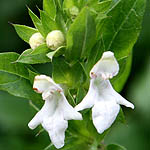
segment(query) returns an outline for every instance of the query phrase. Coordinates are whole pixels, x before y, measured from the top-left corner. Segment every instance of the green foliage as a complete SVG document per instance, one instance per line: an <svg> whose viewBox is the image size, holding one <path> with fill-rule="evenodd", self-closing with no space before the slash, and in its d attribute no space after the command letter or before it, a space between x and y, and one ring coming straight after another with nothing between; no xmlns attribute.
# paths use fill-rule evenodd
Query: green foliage
<svg viewBox="0 0 150 150"><path fill-rule="evenodd" d="M66 57L69 61L73 61L80 60L80 58L86 58L89 54L91 49L95 42L96 31L95 22L93 17L91 13L87 7L85 7L74 21L72 25L71 25L69 30L67 34L67 42Z"/></svg>
<svg viewBox="0 0 150 150"><path fill-rule="evenodd" d="M43 28L44 28L44 32L46 35L53 30L58 30L59 28L56 22L51 18L50 17L46 12L42 11L40 11L40 15Z"/></svg>
<svg viewBox="0 0 150 150"><path fill-rule="evenodd" d="M24 25L20 25L14 24L12 25L14 26L17 33L21 39L28 43L29 43L29 40L30 38L33 34L38 32L38 30L34 28L29 27Z"/></svg>
<svg viewBox="0 0 150 150"><path fill-rule="evenodd" d="M114 86L115 90L119 92L123 89L123 85L124 85L129 75L132 62L132 54L131 54L127 57L125 57L118 60L120 66L120 70L118 75L111 80L111 82Z"/></svg>
<svg viewBox="0 0 150 150"><path fill-rule="evenodd" d="M64 54L65 50L65 47L63 46L61 47L60 47L56 50L48 53L47 56L47 57L51 59L52 62L53 57L57 57Z"/></svg>
<svg viewBox="0 0 150 150"><path fill-rule="evenodd" d="M47 12L48 16L50 16L53 20L56 16L56 4L55 0L43 0L43 10Z"/></svg>
<svg viewBox="0 0 150 150"><path fill-rule="evenodd" d="M46 37L46 33L45 35L44 30L40 19L28 8L29 12L29 14L32 20L34 25L38 30L41 34L42 35L44 36L42 37Z"/></svg>
<svg viewBox="0 0 150 150"><path fill-rule="evenodd" d="M114 144L111 144L107 146L107 150L128 150L122 146Z"/></svg>
<svg viewBox="0 0 150 150"><path fill-rule="evenodd" d="M0 89L6 91L11 94L15 96L21 97L24 98L31 100L32 100L36 103L40 103L41 97L40 95L35 93L32 88L32 86L29 80L29 76L28 69L30 69L30 66L26 66L22 64L17 63L13 62L20 56L16 53L12 53L14 52L10 53L1 53L0 56L1 63L0 64Z"/></svg>
<svg viewBox="0 0 150 150"><path fill-rule="evenodd" d="M45 63L50 62L50 58L49 60L46 56L46 54L50 51L45 44L44 44L42 45L41 45L35 49L34 50L30 49L25 50L18 58L16 61L16 62L28 64L34 64Z"/></svg>
<svg viewBox="0 0 150 150"><path fill-rule="evenodd" d="M37 64L51 62L52 64L52 77L55 82L67 86L67 94L70 104L74 105L79 103L84 97L86 95L89 84L89 73L94 64L99 60L104 51L113 51L120 65L120 73L113 79L111 81L114 87L117 91L121 91L129 75L132 61L132 49L138 37L141 28L141 24L145 6L145 0L107 0L103 1L93 0L47 0L43 0L43 10L40 10L40 18L29 9L29 14L34 24L35 28L28 27L23 25L18 25L14 24L15 29L18 34L25 42L29 43L29 39L34 33L39 32L42 34L45 39L48 33L54 30L61 30L65 38L65 46L59 47L55 52L47 48L46 44L41 45L35 49L27 49L20 55L16 53L4 53L0 54L0 58L1 62L0 67L0 89L6 91L15 96L22 97L31 100L35 103L41 100L41 96L35 93L32 88L34 78L38 73L28 64ZM105 131L102 135L98 134L92 123L90 110L86 110L83 114L85 120L81 121L70 121L70 126L68 130L66 143L69 143L61 150L81 149L96 150L101 146L101 142L105 135L109 131ZM112 144L107 146L107 150L125 150L125 148ZM125 122L123 111L121 109L116 122ZM54 149L52 145L50 149Z"/></svg>
<svg viewBox="0 0 150 150"><path fill-rule="evenodd" d="M56 57L58 58L53 58L52 64L53 66L53 71L52 75L55 82L57 83L66 84L68 87L73 88L77 87L84 83L86 79L86 76L84 71L80 63L78 62L72 65L69 65L65 60L63 57Z"/></svg>

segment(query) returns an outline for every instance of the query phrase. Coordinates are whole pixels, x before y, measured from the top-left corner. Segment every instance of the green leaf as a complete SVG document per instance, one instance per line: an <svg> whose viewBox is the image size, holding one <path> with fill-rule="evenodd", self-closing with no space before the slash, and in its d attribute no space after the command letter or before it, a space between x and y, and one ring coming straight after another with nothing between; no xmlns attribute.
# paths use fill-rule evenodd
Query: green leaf
<svg viewBox="0 0 150 150"><path fill-rule="evenodd" d="M120 111L116 119L116 122L119 122L125 124L126 122L125 116L121 107L120 106Z"/></svg>
<svg viewBox="0 0 150 150"><path fill-rule="evenodd" d="M44 32L46 35L53 30L58 30L59 28L56 22L51 18L49 16L46 12L42 11L40 11L41 20L44 30Z"/></svg>
<svg viewBox="0 0 150 150"><path fill-rule="evenodd" d="M109 50L111 50L115 52L117 56L118 59L126 56L130 53L139 35L140 29L141 31L141 26L143 15L145 8L145 1L147 0L129 0L131 1L123 0L116 0L118 1L113 1L114 4L112 5L111 9L108 10L107 14L108 18L102 21L99 25L100 29L99 33L101 36L100 38L103 40L104 44L104 51Z"/></svg>
<svg viewBox="0 0 150 150"><path fill-rule="evenodd" d="M123 87L126 82L126 80L127 80L130 73L132 61L132 54L130 54L130 55L123 58L121 58L118 60L120 69L119 74L111 80L111 82L115 90L119 92L123 89Z"/></svg>
<svg viewBox="0 0 150 150"><path fill-rule="evenodd" d="M66 25L65 21L64 20L64 16L63 16L61 11L59 11L58 10L57 15L55 19L56 22L59 30L61 30L66 36L67 30L66 28L67 28Z"/></svg>
<svg viewBox="0 0 150 150"><path fill-rule="evenodd" d="M55 0L43 0L43 10L46 11L49 16L50 17L54 19L56 16L56 4Z"/></svg>
<svg viewBox="0 0 150 150"><path fill-rule="evenodd" d="M96 31L95 22L95 21L88 8L87 7L83 9L78 16L74 21L74 22L71 26L68 32L67 37L67 42L66 57L69 61L78 60L81 58L83 58L87 57L93 46L95 42Z"/></svg>
<svg viewBox="0 0 150 150"><path fill-rule="evenodd" d="M29 27L24 25L13 24L14 27L17 33L21 39L28 43L29 43L30 38L33 34L38 32L38 30L34 28Z"/></svg>
<svg viewBox="0 0 150 150"><path fill-rule="evenodd" d="M53 78L56 83L60 83L65 84L71 88L77 87L84 83L86 79L86 76L82 67L80 63L78 62L72 65L69 65L65 60L63 57L57 57L55 58L54 56L52 63L53 66L53 70L52 74Z"/></svg>
<svg viewBox="0 0 150 150"><path fill-rule="evenodd" d="M16 96L32 100L37 104L37 103L39 104L41 100L41 96L33 91L32 86L29 80L28 67L28 65L26 66L22 64L16 63L11 63L14 62L19 56L19 54L11 52L7 53L1 53L0 56L0 62L1 60L0 67L0 90L2 90L6 91L11 94L15 96Z"/></svg>
<svg viewBox="0 0 150 150"><path fill-rule="evenodd" d="M87 60L85 64L85 68L88 75L89 75L89 73L93 66L95 65L102 55L102 54L104 52L99 49L103 47L101 46L103 46L101 41L98 41L93 47L89 56L87 59Z"/></svg>
<svg viewBox="0 0 150 150"><path fill-rule="evenodd" d="M83 87L84 86L80 86L78 89L76 99L76 104L78 104L82 101L86 94L87 93Z"/></svg>
<svg viewBox="0 0 150 150"><path fill-rule="evenodd" d="M64 54L65 50L65 47L63 46L61 47L60 47L56 50L48 53L47 56L47 57L51 59L52 62L53 57L57 57L63 54Z"/></svg>
<svg viewBox="0 0 150 150"><path fill-rule="evenodd" d="M34 25L43 36L44 37L46 37L46 34L45 33L40 19L28 8L29 14L32 20Z"/></svg>
<svg viewBox="0 0 150 150"><path fill-rule="evenodd" d="M62 10L63 0L55 0L56 2L56 6L58 6L58 9L61 11Z"/></svg>
<svg viewBox="0 0 150 150"><path fill-rule="evenodd" d="M45 55L50 51L47 47L46 44L42 44L44 45L41 45L35 49L34 50L30 49L25 50L19 57L16 61L16 62L28 64L34 64L45 63L50 62L50 59L47 59L49 58Z"/></svg>
<svg viewBox="0 0 150 150"><path fill-rule="evenodd" d="M39 73L33 71L29 69L28 68L29 75L29 79L31 84L35 83L34 82L34 79L36 75L39 75Z"/></svg>
<svg viewBox="0 0 150 150"><path fill-rule="evenodd" d="M97 12L98 13L106 13L104 12L108 11L109 7L110 8L112 1L113 0L108 0L100 2L97 1L99 0L92 0L88 1L86 5L93 9L93 11Z"/></svg>
<svg viewBox="0 0 150 150"><path fill-rule="evenodd" d="M124 147L116 144L111 144L107 146L107 150L128 150Z"/></svg>
<svg viewBox="0 0 150 150"><path fill-rule="evenodd" d="M63 9L66 10L71 8L78 5L76 4L78 3L77 0L64 0L63 5Z"/></svg>

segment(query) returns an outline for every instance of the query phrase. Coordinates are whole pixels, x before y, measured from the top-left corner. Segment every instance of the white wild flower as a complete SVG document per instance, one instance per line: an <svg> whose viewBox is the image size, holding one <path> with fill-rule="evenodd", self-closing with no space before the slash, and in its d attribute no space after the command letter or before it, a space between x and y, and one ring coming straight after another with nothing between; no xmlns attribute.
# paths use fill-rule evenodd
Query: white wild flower
<svg viewBox="0 0 150 150"><path fill-rule="evenodd" d="M92 117L93 123L95 127L100 134L110 127L115 120L118 114L120 109L120 105L124 105L133 109L134 109L134 105L125 99L119 94L114 90L109 80L110 79L117 75L119 71L119 65L112 52L108 51L103 53L102 57L94 66L91 70L90 73L90 77L91 77L89 90L87 94L80 104L79 104L74 108L78 111L84 110L84 109L93 107L92 108Z"/></svg>
<svg viewBox="0 0 150 150"><path fill-rule="evenodd" d="M41 76L36 76L35 79L33 87L34 90L39 93L42 93L42 97L44 101L45 99L45 103L41 109L34 117L29 123L28 125L30 129L35 129L40 123L43 127L48 133L50 137L51 141L57 149L58 149L64 146L65 132L68 126L68 120L82 120L82 118L81 114L74 109L68 102L63 92L63 89L51 79L51 78L44 75L39 75Z"/></svg>

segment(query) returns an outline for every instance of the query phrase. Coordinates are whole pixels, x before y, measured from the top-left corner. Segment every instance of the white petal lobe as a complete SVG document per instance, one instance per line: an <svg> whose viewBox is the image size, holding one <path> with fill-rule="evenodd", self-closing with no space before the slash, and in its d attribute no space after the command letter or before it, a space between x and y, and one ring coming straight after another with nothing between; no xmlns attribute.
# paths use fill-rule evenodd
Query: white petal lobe
<svg viewBox="0 0 150 150"><path fill-rule="evenodd" d="M61 101L64 101L60 104L63 105L64 111L63 112L65 120L82 120L82 115L73 108L68 102L64 95L63 96L63 100Z"/></svg>
<svg viewBox="0 0 150 150"><path fill-rule="evenodd" d="M104 80L111 79L112 77L117 75L119 71L119 65L115 57L114 58L114 53L109 51L105 52L104 52L101 59L97 62L91 70L90 75L92 78L91 73L93 73L97 75L97 76L101 76Z"/></svg>
<svg viewBox="0 0 150 150"><path fill-rule="evenodd" d="M116 92L116 100L118 104L123 105L127 107L129 107L133 109L134 109L134 105L130 102L123 98L121 95Z"/></svg>
<svg viewBox="0 0 150 150"><path fill-rule="evenodd" d="M119 112L120 108L120 106L119 105L114 102L116 101L101 101L96 103L95 103L94 107L92 109L92 113L93 123L96 128L98 132L98 133L102 134L104 131L110 127L116 118Z"/></svg>
<svg viewBox="0 0 150 150"><path fill-rule="evenodd" d="M80 103L74 108L78 111L79 111L89 108L93 107L93 106L95 102L96 96L97 98L97 93L95 91L93 87L93 84L90 84L89 90L87 94L84 98L81 103Z"/></svg>

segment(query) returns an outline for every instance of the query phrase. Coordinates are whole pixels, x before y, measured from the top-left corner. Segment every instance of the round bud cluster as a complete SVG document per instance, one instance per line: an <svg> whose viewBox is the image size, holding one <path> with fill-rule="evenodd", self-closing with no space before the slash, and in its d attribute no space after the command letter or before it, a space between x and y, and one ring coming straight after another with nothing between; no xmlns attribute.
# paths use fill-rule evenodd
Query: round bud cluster
<svg viewBox="0 0 150 150"><path fill-rule="evenodd" d="M51 50L55 50L61 46L63 46L64 42L65 42L65 40L64 36L62 32L58 30L55 30L51 32L47 35L46 40L47 45Z"/></svg>
<svg viewBox="0 0 150 150"><path fill-rule="evenodd" d="M29 41L30 47L33 49L37 48L39 46L44 43L45 43L45 41L42 35L38 32L36 33L34 33L31 37Z"/></svg>
<svg viewBox="0 0 150 150"><path fill-rule="evenodd" d="M74 19L75 19L79 13L79 9L75 6L73 6L73 7L69 9L70 14L73 20Z"/></svg>

